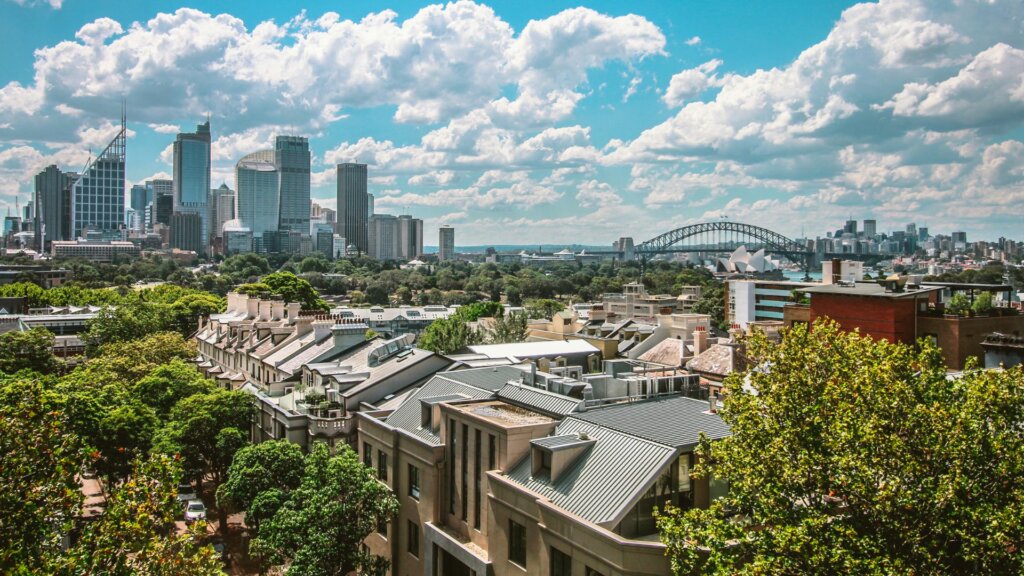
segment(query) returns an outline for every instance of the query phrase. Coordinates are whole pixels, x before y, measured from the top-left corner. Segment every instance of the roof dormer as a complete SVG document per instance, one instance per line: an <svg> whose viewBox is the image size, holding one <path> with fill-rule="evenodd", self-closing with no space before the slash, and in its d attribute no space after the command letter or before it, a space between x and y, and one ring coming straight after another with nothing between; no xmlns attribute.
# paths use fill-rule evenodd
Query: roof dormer
<svg viewBox="0 0 1024 576"><path fill-rule="evenodd" d="M548 476L551 482L557 482L563 473L570 469L577 459L592 446L596 443L596 439L592 439L585 433L581 433L548 437L532 440L531 445L532 476L537 477Z"/></svg>

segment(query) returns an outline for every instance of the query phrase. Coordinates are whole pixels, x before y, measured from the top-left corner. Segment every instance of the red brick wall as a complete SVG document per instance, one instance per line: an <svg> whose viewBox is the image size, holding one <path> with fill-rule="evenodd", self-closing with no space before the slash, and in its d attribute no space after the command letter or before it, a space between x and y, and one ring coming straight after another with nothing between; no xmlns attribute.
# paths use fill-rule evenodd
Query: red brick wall
<svg viewBox="0 0 1024 576"><path fill-rule="evenodd" d="M825 294L812 294L810 318L812 322L821 316L826 316L837 322L844 330L851 331L859 329L862 334L869 335L877 340L883 339L893 342L901 342L913 344L915 340L915 300L911 298L901 299Z"/></svg>

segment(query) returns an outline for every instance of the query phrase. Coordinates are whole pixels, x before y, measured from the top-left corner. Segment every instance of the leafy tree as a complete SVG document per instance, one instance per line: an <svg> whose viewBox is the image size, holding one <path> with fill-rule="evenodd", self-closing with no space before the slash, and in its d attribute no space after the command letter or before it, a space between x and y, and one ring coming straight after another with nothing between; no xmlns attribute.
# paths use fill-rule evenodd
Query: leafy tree
<svg viewBox="0 0 1024 576"><path fill-rule="evenodd" d="M263 277L262 282L270 288L273 294L281 295L286 302L301 302L303 309L327 311L329 308L321 298L319 294L306 280L299 278L292 273L284 272L276 272Z"/></svg>
<svg viewBox="0 0 1024 576"><path fill-rule="evenodd" d="M235 452L244 446L250 426L253 407L251 398L246 392L215 389L207 393L192 395L178 402L170 412L170 417L157 436L155 449L166 454L180 454L184 459L184 469L187 477L198 481L208 474L215 485L219 485L223 480Z"/></svg>
<svg viewBox="0 0 1024 576"><path fill-rule="evenodd" d="M180 467L169 457L155 456L145 461L135 461L131 476L109 498L103 515L86 529L77 545L55 563L51 573L71 575L102 574L121 576L140 574L156 576L210 576L223 574L219 559L211 546L199 544L205 531L205 522L195 523L187 534L174 535L174 521L180 507L176 500L175 487L180 477Z"/></svg>
<svg viewBox="0 0 1024 576"><path fill-rule="evenodd" d="M436 320L427 326L421 334L419 340L419 347L440 354L448 354L456 352L470 345L478 344L483 341L483 335L477 330L470 326L467 322L457 315L447 318Z"/></svg>
<svg viewBox="0 0 1024 576"><path fill-rule="evenodd" d="M42 374L48 374L54 372L60 364L52 351L54 340L54 335L44 328L36 328L26 331L19 331L15 330L0 334L0 372L12 374L23 369L33 370Z"/></svg>
<svg viewBox="0 0 1024 576"><path fill-rule="evenodd" d="M271 268L267 259L258 254L250 253L229 256L218 267L219 272L234 279L235 283L248 281L259 277L270 272Z"/></svg>
<svg viewBox="0 0 1024 576"><path fill-rule="evenodd" d="M307 458L301 486L291 492L272 518L261 525L259 536L252 543L250 548L280 564L286 564L288 575L343 575L351 573L374 573L387 567L387 559L371 556L362 546L362 541L381 523L390 520L398 512L398 501L388 488L378 481L375 472L361 463L357 455L348 445L342 444L337 455L331 456L325 444L316 442Z"/></svg>
<svg viewBox="0 0 1024 576"><path fill-rule="evenodd" d="M527 334L528 322L527 315L522 312L514 312L506 316L503 315L496 318L494 323L488 334L488 340L492 343L502 343L521 342L525 341Z"/></svg>
<svg viewBox="0 0 1024 576"><path fill-rule="evenodd" d="M722 286L707 286L702 292L700 299L693 306L693 313L710 315L712 324L722 330L729 329L725 323L724 312L724 294Z"/></svg>
<svg viewBox="0 0 1024 576"><path fill-rule="evenodd" d="M146 303L136 302L122 304L115 307L107 307L100 311L97 316L86 323L87 331L81 336L86 345L86 353L91 356L97 352L99 347L105 344L129 341L141 339L148 335L166 330L173 325L170 316L163 307Z"/></svg>
<svg viewBox="0 0 1024 576"><path fill-rule="evenodd" d="M371 328L368 328L364 334L364 340L368 341L378 337L379 335L378 333Z"/></svg>
<svg viewBox="0 0 1024 576"><path fill-rule="evenodd" d="M96 470L113 484L127 476L131 470L133 460L138 456L146 454L151 447L154 433L159 426L159 420L152 409L136 401L131 401L118 406L108 406L106 414L99 419L98 428L92 443L99 453L99 457L96 463Z"/></svg>
<svg viewBox="0 0 1024 576"><path fill-rule="evenodd" d="M971 306L969 300L963 293L958 292L953 294L946 304L945 309L948 313L962 316L966 315Z"/></svg>
<svg viewBox="0 0 1024 576"><path fill-rule="evenodd" d="M382 283L373 283L368 285L365 294L367 302L376 305L385 305L389 304L389 293Z"/></svg>
<svg viewBox="0 0 1024 576"><path fill-rule="evenodd" d="M497 302L488 301L486 302L479 302L460 306L457 312L458 317L467 322L473 322L483 317L496 318L503 314L503 308L501 304Z"/></svg>
<svg viewBox="0 0 1024 576"><path fill-rule="evenodd" d="M44 557L59 552L61 534L70 531L73 519L79 515L83 498L76 477L85 458L80 440L70 430L67 417L39 380L24 378L12 378L0 383L0 573L45 573L42 564Z"/></svg>
<svg viewBox="0 0 1024 576"><path fill-rule="evenodd" d="M977 295L971 308L975 313L986 313L992 310L993 306L993 301L992 294L986 291Z"/></svg>
<svg viewBox="0 0 1024 576"><path fill-rule="evenodd" d="M217 489L217 502L219 507L247 511L246 523L259 529L261 520L271 517L279 506L284 495L298 487L302 480L304 456L299 445L285 441L268 441L243 447L235 455L226 475L226 481Z"/></svg>
<svg viewBox="0 0 1024 576"><path fill-rule="evenodd" d="M507 303L511 306L518 306L522 305L522 296L521 292L518 287L511 285L505 289L505 294Z"/></svg>
<svg viewBox="0 0 1024 576"><path fill-rule="evenodd" d="M695 477L713 476L729 485L729 493L706 510L679 511L671 508L657 520L676 574L1018 574L1024 572L1024 525L1019 521L1024 511L1024 440L1019 428L1024 419L1024 367L989 372L970 368L960 377L948 377L939 349L921 340L920 350L841 331L833 321L818 321L811 329L797 324L786 333L781 344L773 344L760 333L747 338L746 348L753 370L727 378L723 417L733 435L712 444L705 439L700 443Z"/></svg>
<svg viewBox="0 0 1024 576"><path fill-rule="evenodd" d="M226 303L224 299L214 295L206 293L197 292L181 296L171 305L170 310L174 327L181 334L186 337L196 332L200 318L221 312L225 309Z"/></svg>
<svg viewBox="0 0 1024 576"><path fill-rule="evenodd" d="M196 394L211 392L215 387L212 381L203 377L192 365L178 358L157 367L134 385L133 392L137 399L154 409L161 418L167 418L175 404L181 400Z"/></svg>
<svg viewBox="0 0 1024 576"><path fill-rule="evenodd" d="M528 301L525 308L527 314L530 319L548 319L553 318L554 314L565 309L565 306L556 300L546 299Z"/></svg>

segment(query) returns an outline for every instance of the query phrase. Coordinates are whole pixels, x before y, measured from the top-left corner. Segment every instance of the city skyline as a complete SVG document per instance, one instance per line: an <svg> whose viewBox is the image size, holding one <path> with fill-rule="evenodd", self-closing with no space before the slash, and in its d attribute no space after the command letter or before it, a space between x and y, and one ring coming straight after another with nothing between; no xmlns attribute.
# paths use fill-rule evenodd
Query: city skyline
<svg viewBox="0 0 1024 576"><path fill-rule="evenodd" d="M846 218L878 220L878 231L900 230L910 221L929 227L932 234L965 230L971 238L1018 237L1024 217L1024 136L1024 52L1019 35L1022 7L1011 2L957 6L900 1L875 4L822 3L810 14L799 5L699 7L695 4L623 7L605 2L525 8L503 3L435 6L395 4L392 12L358 3L344 6L313 3L301 14L259 3L231 8L231 17L200 5L194 10L132 6L104 16L98 6L0 2L0 29L10 62L0 82L0 205L29 200L34 176L52 162L73 172L114 136L122 96L128 101L127 186L170 175L173 138L210 113L213 131L211 189L223 183L235 190L234 166L245 155L272 146L276 134L310 137L312 200L334 210L336 163L369 163L369 189L380 213L413 213L424 219L428 239L443 222L454 225L463 245L543 243L605 244L627 234L639 241L681 225L723 217L762 224L792 237L821 235L842 226ZM276 78L271 91L251 78ZM439 54L456 55L452 64L437 59ZM331 67L349 57L344 73ZM364 55L380 57L375 69Z"/></svg>

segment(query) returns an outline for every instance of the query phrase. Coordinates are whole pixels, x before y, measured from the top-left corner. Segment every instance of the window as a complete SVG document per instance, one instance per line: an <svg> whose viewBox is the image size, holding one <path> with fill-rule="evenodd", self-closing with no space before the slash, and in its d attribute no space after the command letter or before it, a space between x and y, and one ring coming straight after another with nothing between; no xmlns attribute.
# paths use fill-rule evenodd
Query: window
<svg viewBox="0 0 1024 576"><path fill-rule="evenodd" d="M494 435L489 435L488 458L488 470L493 470L497 468L496 453L496 439Z"/></svg>
<svg viewBox="0 0 1024 576"><path fill-rule="evenodd" d="M572 572L571 567L571 557L565 554L556 548L552 547L550 549L551 554L550 557L550 576L571 576Z"/></svg>
<svg viewBox="0 0 1024 576"><path fill-rule="evenodd" d="M387 532L388 522L386 518L381 518L377 527L377 531L383 538L387 539Z"/></svg>
<svg viewBox="0 0 1024 576"><path fill-rule="evenodd" d="M420 557L419 530L419 526L415 523L409 520L407 524L408 528L407 550L410 554L418 558Z"/></svg>
<svg viewBox="0 0 1024 576"><path fill-rule="evenodd" d="M585 569L585 576L605 576L600 572L599 572L588 566L586 566Z"/></svg>
<svg viewBox="0 0 1024 576"><path fill-rule="evenodd" d="M419 469L415 466L409 463L408 468L408 493L410 497L419 500L420 496Z"/></svg>
<svg viewBox="0 0 1024 576"><path fill-rule="evenodd" d="M515 563L521 567L526 569L526 538L525 527L512 520L509 520L509 530L508 534L509 542L509 560Z"/></svg>
<svg viewBox="0 0 1024 576"><path fill-rule="evenodd" d="M388 478L387 461L387 454L382 451L378 451L378 476L381 481L387 482Z"/></svg>
<svg viewBox="0 0 1024 576"><path fill-rule="evenodd" d="M469 429L468 425L462 424L461 453L461 459L460 463L461 471L461 519L466 522L468 515L468 443Z"/></svg>
<svg viewBox="0 0 1024 576"><path fill-rule="evenodd" d="M450 419L448 429L449 448L448 463L449 461L448 473L449 514L455 514L455 463L457 431L454 419Z"/></svg>
<svg viewBox="0 0 1024 576"><path fill-rule="evenodd" d="M363 443L363 464L368 467L372 469L372 451L371 446L367 443Z"/></svg>
<svg viewBox="0 0 1024 576"><path fill-rule="evenodd" d="M474 513L473 522L474 528L479 529L481 524L481 477L482 473L481 468L481 431L475 428L474 433Z"/></svg>

